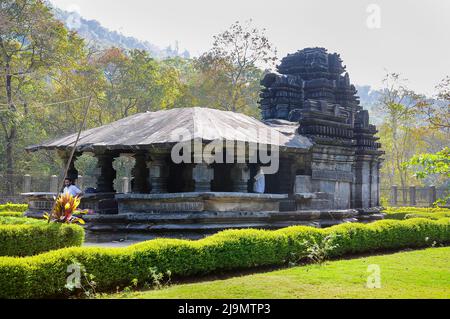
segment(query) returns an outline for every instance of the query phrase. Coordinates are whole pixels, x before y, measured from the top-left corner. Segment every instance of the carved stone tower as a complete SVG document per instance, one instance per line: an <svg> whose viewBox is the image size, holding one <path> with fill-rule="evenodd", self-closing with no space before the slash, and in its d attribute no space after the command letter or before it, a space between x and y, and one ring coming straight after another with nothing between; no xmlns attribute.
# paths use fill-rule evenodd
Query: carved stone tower
<svg viewBox="0 0 450 319"><path fill-rule="evenodd" d="M333 207L337 209L356 208L367 208L379 206L379 172L382 152L375 136L377 132L376 127L369 124L369 113L360 106L359 98L339 55L335 53L329 54L325 48L308 48L284 57L278 67L278 73L268 73L262 81L263 87L260 104L263 119L267 121L275 119L299 123L298 133L308 137L314 142L311 157L311 165L306 174L311 178L312 192L332 194Z"/></svg>

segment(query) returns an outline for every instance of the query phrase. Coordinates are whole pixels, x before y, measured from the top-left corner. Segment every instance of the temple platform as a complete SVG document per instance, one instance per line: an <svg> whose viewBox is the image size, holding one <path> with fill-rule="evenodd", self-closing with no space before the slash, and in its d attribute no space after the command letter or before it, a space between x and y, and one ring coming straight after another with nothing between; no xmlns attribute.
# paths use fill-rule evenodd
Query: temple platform
<svg viewBox="0 0 450 319"><path fill-rule="evenodd" d="M92 194L85 194L81 201L79 209L84 210L89 210L96 214L109 215L118 213L117 204L115 197L116 193L96 193ZM41 218L44 212L51 212L57 193L45 192L33 192L31 193L22 193L21 195L25 198L28 205L28 208L24 215L28 217Z"/></svg>
<svg viewBox="0 0 450 319"><path fill-rule="evenodd" d="M347 209L315 209L311 207L320 207L326 196L320 193L316 194L303 193L291 198L284 194L264 194L242 193L208 192L192 192L188 193L164 194L115 194L111 193L95 194L88 194L81 199L81 209L90 209L94 213L84 216L87 241L96 242L118 240L145 240L160 237L191 238L199 238L222 230L229 229L255 228L260 229L277 229L297 225L303 225L317 227L327 227L343 223L354 222L370 222L383 218L379 208L372 208L367 210ZM49 193L31 193L23 195L28 199L29 208L25 215L31 217L42 217L43 212L51 210L55 194ZM285 204L292 201L294 206ZM290 206L295 208L288 210Z"/></svg>
<svg viewBox="0 0 450 319"><path fill-rule="evenodd" d="M161 194L119 194L115 196L118 204L118 210L119 214L130 213L148 213L171 212L244 212L249 211L254 212L269 211L279 211L279 204L280 200L286 199L288 195L270 194L238 193L225 192L187 192L189 193Z"/></svg>

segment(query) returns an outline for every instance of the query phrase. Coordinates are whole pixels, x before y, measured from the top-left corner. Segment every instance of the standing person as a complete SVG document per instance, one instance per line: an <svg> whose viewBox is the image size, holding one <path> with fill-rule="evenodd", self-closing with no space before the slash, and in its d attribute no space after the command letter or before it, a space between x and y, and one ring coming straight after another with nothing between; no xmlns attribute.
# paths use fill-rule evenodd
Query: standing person
<svg viewBox="0 0 450 319"><path fill-rule="evenodd" d="M263 169L262 167L259 167L258 171L254 179L253 191L256 193L264 193L265 191L265 178L264 174Z"/></svg>
<svg viewBox="0 0 450 319"><path fill-rule="evenodd" d="M64 186L65 186L63 190L63 194L69 193L71 195L75 197L79 197L83 194L81 190L76 186L75 185L73 180L69 178L65 178L64 182Z"/></svg>

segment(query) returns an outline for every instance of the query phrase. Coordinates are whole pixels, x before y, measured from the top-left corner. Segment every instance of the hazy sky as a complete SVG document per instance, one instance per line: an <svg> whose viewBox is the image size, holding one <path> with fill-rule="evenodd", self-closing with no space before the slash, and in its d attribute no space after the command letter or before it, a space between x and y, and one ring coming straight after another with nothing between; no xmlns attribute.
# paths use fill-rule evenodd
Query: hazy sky
<svg viewBox="0 0 450 319"><path fill-rule="evenodd" d="M360 85L369 84L379 88L385 71L401 73L409 82L411 88L424 93L433 93L433 88L441 79L450 74L450 0L339 0L190 0L50 0L59 8L78 11L84 18L97 20L105 27L142 40L147 40L163 48L178 41L180 49L188 49L194 57L209 49L212 43L212 36L226 29L237 20L243 21L252 18L256 27L265 28L271 42L277 47L280 57L303 48L313 46L324 46L331 52L338 52L347 66L352 82Z"/></svg>

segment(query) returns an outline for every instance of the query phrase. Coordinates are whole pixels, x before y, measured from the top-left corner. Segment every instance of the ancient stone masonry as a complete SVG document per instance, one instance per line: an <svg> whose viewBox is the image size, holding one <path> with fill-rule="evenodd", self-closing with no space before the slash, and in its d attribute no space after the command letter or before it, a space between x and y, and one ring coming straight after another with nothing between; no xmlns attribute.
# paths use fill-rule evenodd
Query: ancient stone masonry
<svg viewBox="0 0 450 319"><path fill-rule="evenodd" d="M338 54L328 54L324 48L314 48L299 51L284 58L278 68L279 74L270 73L262 80L262 85L266 87L261 93L261 111L264 119L283 119L291 121L300 121L301 125L299 133L317 138L324 139L330 138L336 140L341 140L342 145L350 145L353 138L353 133L355 114L362 109L356 96L356 90L350 81L340 58Z"/></svg>
<svg viewBox="0 0 450 319"><path fill-rule="evenodd" d="M308 48L283 58L277 72L268 74L263 78L260 105L263 121L238 113L200 107L171 109L136 114L109 124L83 131L80 136L75 153L76 157L86 152L93 153L98 159L98 182L94 193L86 193L82 199L82 208L94 210L94 214L86 216L88 232L95 236L108 233L117 238L123 235L151 237L158 232L206 232L235 228L278 228L294 225L310 225L324 227L346 222L369 221L383 218L383 214L378 214L380 201L379 178L382 152L376 136L376 126L370 125L368 112L362 108L339 54L330 54L323 48ZM113 162L117 156L133 156L135 164L131 172L131 188L117 194L114 185L117 178ZM31 146L27 150L58 150L65 163L78 135L74 134ZM39 216L52 205L57 186L49 193L25 193L29 203L28 216ZM226 161L215 161L212 153L205 152L213 141L231 142L232 147L222 149ZM254 192L254 178L261 169L264 173L264 193ZM73 160L69 167L69 176L79 177ZM200 152L193 147L180 150L180 145L191 146L202 140ZM270 149L270 162L266 161L264 153ZM172 134L185 131L190 134ZM257 154L255 146L260 148Z"/></svg>
<svg viewBox="0 0 450 319"><path fill-rule="evenodd" d="M355 87L350 83L350 79L339 55L335 53L329 54L325 48L307 48L283 58L278 68L278 73L268 73L262 81L264 88L261 94L260 106L263 118L267 122L276 119L299 123L298 133L311 139L314 143L310 168L305 170L312 179L311 191L334 194L334 208L366 208L379 206L379 172L382 152L375 136L377 132L376 127L369 124L369 113L360 106Z"/></svg>

